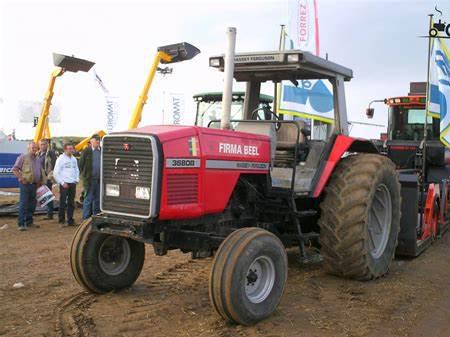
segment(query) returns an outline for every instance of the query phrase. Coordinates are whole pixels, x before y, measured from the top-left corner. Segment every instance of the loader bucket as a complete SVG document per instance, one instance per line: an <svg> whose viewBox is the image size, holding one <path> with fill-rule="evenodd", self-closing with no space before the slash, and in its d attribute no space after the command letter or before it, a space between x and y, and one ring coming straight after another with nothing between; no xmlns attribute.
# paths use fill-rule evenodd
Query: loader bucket
<svg viewBox="0 0 450 337"><path fill-rule="evenodd" d="M158 47L158 51L161 51L171 56L173 60L169 61L161 60L161 63L167 64L168 63L174 63L192 59L195 56L200 53L200 50L194 46L186 42L169 45Z"/></svg>
<svg viewBox="0 0 450 337"><path fill-rule="evenodd" d="M64 71L76 72L81 71L86 72L90 70L95 63L87 60L81 59L71 56L62 55L62 54L53 53L53 57L54 65L64 69Z"/></svg>

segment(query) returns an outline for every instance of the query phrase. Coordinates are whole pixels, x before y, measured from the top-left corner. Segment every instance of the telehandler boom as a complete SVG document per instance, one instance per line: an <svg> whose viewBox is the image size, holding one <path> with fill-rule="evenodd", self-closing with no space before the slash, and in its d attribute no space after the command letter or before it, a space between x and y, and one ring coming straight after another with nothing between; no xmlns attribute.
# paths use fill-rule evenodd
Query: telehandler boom
<svg viewBox="0 0 450 337"><path fill-rule="evenodd" d="M86 60L60 54L53 53L53 59L55 67L51 74L50 79L44 100L40 116L39 117L34 136L34 143L44 138L47 139L51 138L49 126L49 114L52 100L54 93L54 88L57 77L62 76L66 71L73 72L81 71L86 72L90 70L95 63Z"/></svg>

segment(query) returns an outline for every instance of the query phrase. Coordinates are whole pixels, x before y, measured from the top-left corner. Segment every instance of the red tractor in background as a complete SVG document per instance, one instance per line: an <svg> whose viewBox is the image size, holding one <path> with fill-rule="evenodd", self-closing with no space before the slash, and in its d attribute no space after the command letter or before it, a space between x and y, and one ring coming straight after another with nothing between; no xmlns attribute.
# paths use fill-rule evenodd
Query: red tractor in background
<svg viewBox="0 0 450 337"><path fill-rule="evenodd" d="M394 97L376 101L384 102L388 107L388 129L386 134L382 134L381 140L374 141L380 152L388 157L395 163L401 184L402 206L402 213L397 254L405 256L417 256L422 252L435 240L440 237L448 230L450 213L449 212L449 195L450 151L439 141L440 131L440 119L429 116L425 120L426 92L426 82L411 82L409 96ZM374 109L369 107L365 112L370 119L373 115Z"/></svg>
<svg viewBox="0 0 450 337"><path fill-rule="evenodd" d="M103 138L101 178L101 213L84 222L76 233L71 246L71 265L74 276L81 286L94 293L104 293L129 287L136 281L144 264L145 244L151 244L158 256L174 249L192 253L193 259L214 256L209 285L211 304L223 318L245 325L253 324L269 316L280 302L287 278L287 262L286 247L299 246L301 259L309 259L305 245L320 248L325 268L332 274L359 280L370 280L383 276L388 270L394 256L400 225L400 186L395 166L389 158L379 154L372 141L348 137L344 82L352 78L352 70L302 50L235 54L233 78L246 84L243 119L229 121L234 129L217 129L217 121L211 121L209 127L187 126L148 126L107 135ZM267 107L259 108L261 83L296 82L303 79L325 79L333 87L335 123L326 140L311 140L302 122L283 120ZM210 57L210 66L224 70L225 56Z"/></svg>

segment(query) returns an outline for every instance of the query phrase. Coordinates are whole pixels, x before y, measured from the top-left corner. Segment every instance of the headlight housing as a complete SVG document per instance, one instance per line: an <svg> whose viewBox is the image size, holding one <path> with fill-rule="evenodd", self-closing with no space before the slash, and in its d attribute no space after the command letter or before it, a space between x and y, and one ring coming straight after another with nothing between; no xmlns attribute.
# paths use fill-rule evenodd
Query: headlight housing
<svg viewBox="0 0 450 337"><path fill-rule="evenodd" d="M211 58L210 57L209 62L210 67L215 67L217 68L221 66L221 58Z"/></svg>
<svg viewBox="0 0 450 337"><path fill-rule="evenodd" d="M299 54L288 54L287 57L287 62L290 63L298 63L299 61Z"/></svg>
<svg viewBox="0 0 450 337"><path fill-rule="evenodd" d="M149 187L137 186L136 187L135 195L136 199L139 199L150 200L150 189Z"/></svg>
<svg viewBox="0 0 450 337"><path fill-rule="evenodd" d="M105 192L107 196L118 197L120 196L120 186L115 184L106 184L105 188Z"/></svg>

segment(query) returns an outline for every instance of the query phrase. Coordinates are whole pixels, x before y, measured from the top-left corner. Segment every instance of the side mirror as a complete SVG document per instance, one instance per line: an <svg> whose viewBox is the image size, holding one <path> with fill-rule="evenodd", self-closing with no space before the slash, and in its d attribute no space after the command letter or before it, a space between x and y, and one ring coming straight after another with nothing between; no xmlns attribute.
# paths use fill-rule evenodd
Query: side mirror
<svg viewBox="0 0 450 337"><path fill-rule="evenodd" d="M372 119L374 115L374 108L367 108L366 110L366 114L367 118Z"/></svg>

